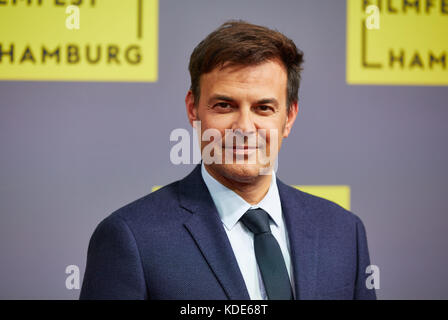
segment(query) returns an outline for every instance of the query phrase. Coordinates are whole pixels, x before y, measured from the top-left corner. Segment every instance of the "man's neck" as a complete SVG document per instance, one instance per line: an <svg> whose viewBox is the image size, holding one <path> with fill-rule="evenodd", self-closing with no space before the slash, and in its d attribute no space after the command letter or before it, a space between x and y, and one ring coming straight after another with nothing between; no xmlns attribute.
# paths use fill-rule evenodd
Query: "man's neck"
<svg viewBox="0 0 448 320"><path fill-rule="evenodd" d="M209 166L205 165L206 171L216 180L223 185L236 193L247 202L252 205L259 203L266 195L270 187L272 175L260 175L255 178L249 182L241 182L230 179L221 175L216 172Z"/></svg>

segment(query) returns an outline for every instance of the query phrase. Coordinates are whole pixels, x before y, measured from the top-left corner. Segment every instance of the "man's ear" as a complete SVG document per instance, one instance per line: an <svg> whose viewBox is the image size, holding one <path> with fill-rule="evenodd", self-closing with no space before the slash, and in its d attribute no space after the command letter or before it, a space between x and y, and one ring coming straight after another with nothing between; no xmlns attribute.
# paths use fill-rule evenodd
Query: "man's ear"
<svg viewBox="0 0 448 320"><path fill-rule="evenodd" d="M193 126L193 121L195 121L199 120L198 117L197 109L194 103L194 96L192 91L190 90L189 90L185 98L186 109L188 118L191 125Z"/></svg>
<svg viewBox="0 0 448 320"><path fill-rule="evenodd" d="M285 127L283 131L283 138L285 138L289 135L296 118L298 113L298 101L294 102L290 105L290 109L287 116Z"/></svg>

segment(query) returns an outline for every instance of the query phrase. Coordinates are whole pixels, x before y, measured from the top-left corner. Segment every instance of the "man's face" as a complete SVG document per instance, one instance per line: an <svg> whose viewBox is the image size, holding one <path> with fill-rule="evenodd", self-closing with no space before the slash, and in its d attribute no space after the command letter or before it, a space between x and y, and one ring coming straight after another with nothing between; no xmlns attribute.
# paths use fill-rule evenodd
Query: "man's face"
<svg viewBox="0 0 448 320"><path fill-rule="evenodd" d="M283 138L288 136L297 113L297 103L291 104L291 111L287 114L286 98L287 86L287 75L284 66L275 60L271 60L255 66L225 66L221 68L216 68L210 72L202 75L200 81L200 98L198 103L195 107L193 93L189 91L186 98L187 111L191 125L195 121L201 120L201 136L208 129L216 129L220 134L220 141L201 141L201 149L206 166L204 147L211 143L215 143L215 150L222 159L221 163L210 163L207 168L216 174L231 180L245 183L249 183L273 165L273 161L280 149Z"/></svg>

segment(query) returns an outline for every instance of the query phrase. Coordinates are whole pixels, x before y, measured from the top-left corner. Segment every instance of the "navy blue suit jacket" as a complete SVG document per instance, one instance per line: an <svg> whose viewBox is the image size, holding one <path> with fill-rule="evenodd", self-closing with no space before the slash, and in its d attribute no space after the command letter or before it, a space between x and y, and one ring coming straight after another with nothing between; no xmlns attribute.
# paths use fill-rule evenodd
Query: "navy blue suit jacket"
<svg viewBox="0 0 448 320"><path fill-rule="evenodd" d="M250 298L226 233L210 194L201 176L200 164L189 175L127 205L108 216L98 225L91 238L88 250L87 261L80 298L85 299L233 299L245 300ZM295 281L296 299L376 299L375 291L366 287L366 268L370 263L365 230L362 222L357 216L330 201L302 192L277 180L278 187L290 243L290 251Z"/></svg>

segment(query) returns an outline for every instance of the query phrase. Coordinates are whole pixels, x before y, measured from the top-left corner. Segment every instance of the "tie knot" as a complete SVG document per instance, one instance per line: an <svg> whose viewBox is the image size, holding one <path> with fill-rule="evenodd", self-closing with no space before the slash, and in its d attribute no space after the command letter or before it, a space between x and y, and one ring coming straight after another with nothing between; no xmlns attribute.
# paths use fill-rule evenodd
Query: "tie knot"
<svg viewBox="0 0 448 320"><path fill-rule="evenodd" d="M246 227L252 232L254 233L254 235L271 232L269 222L269 216L267 212L260 208L255 209L250 209L242 216L241 220Z"/></svg>

